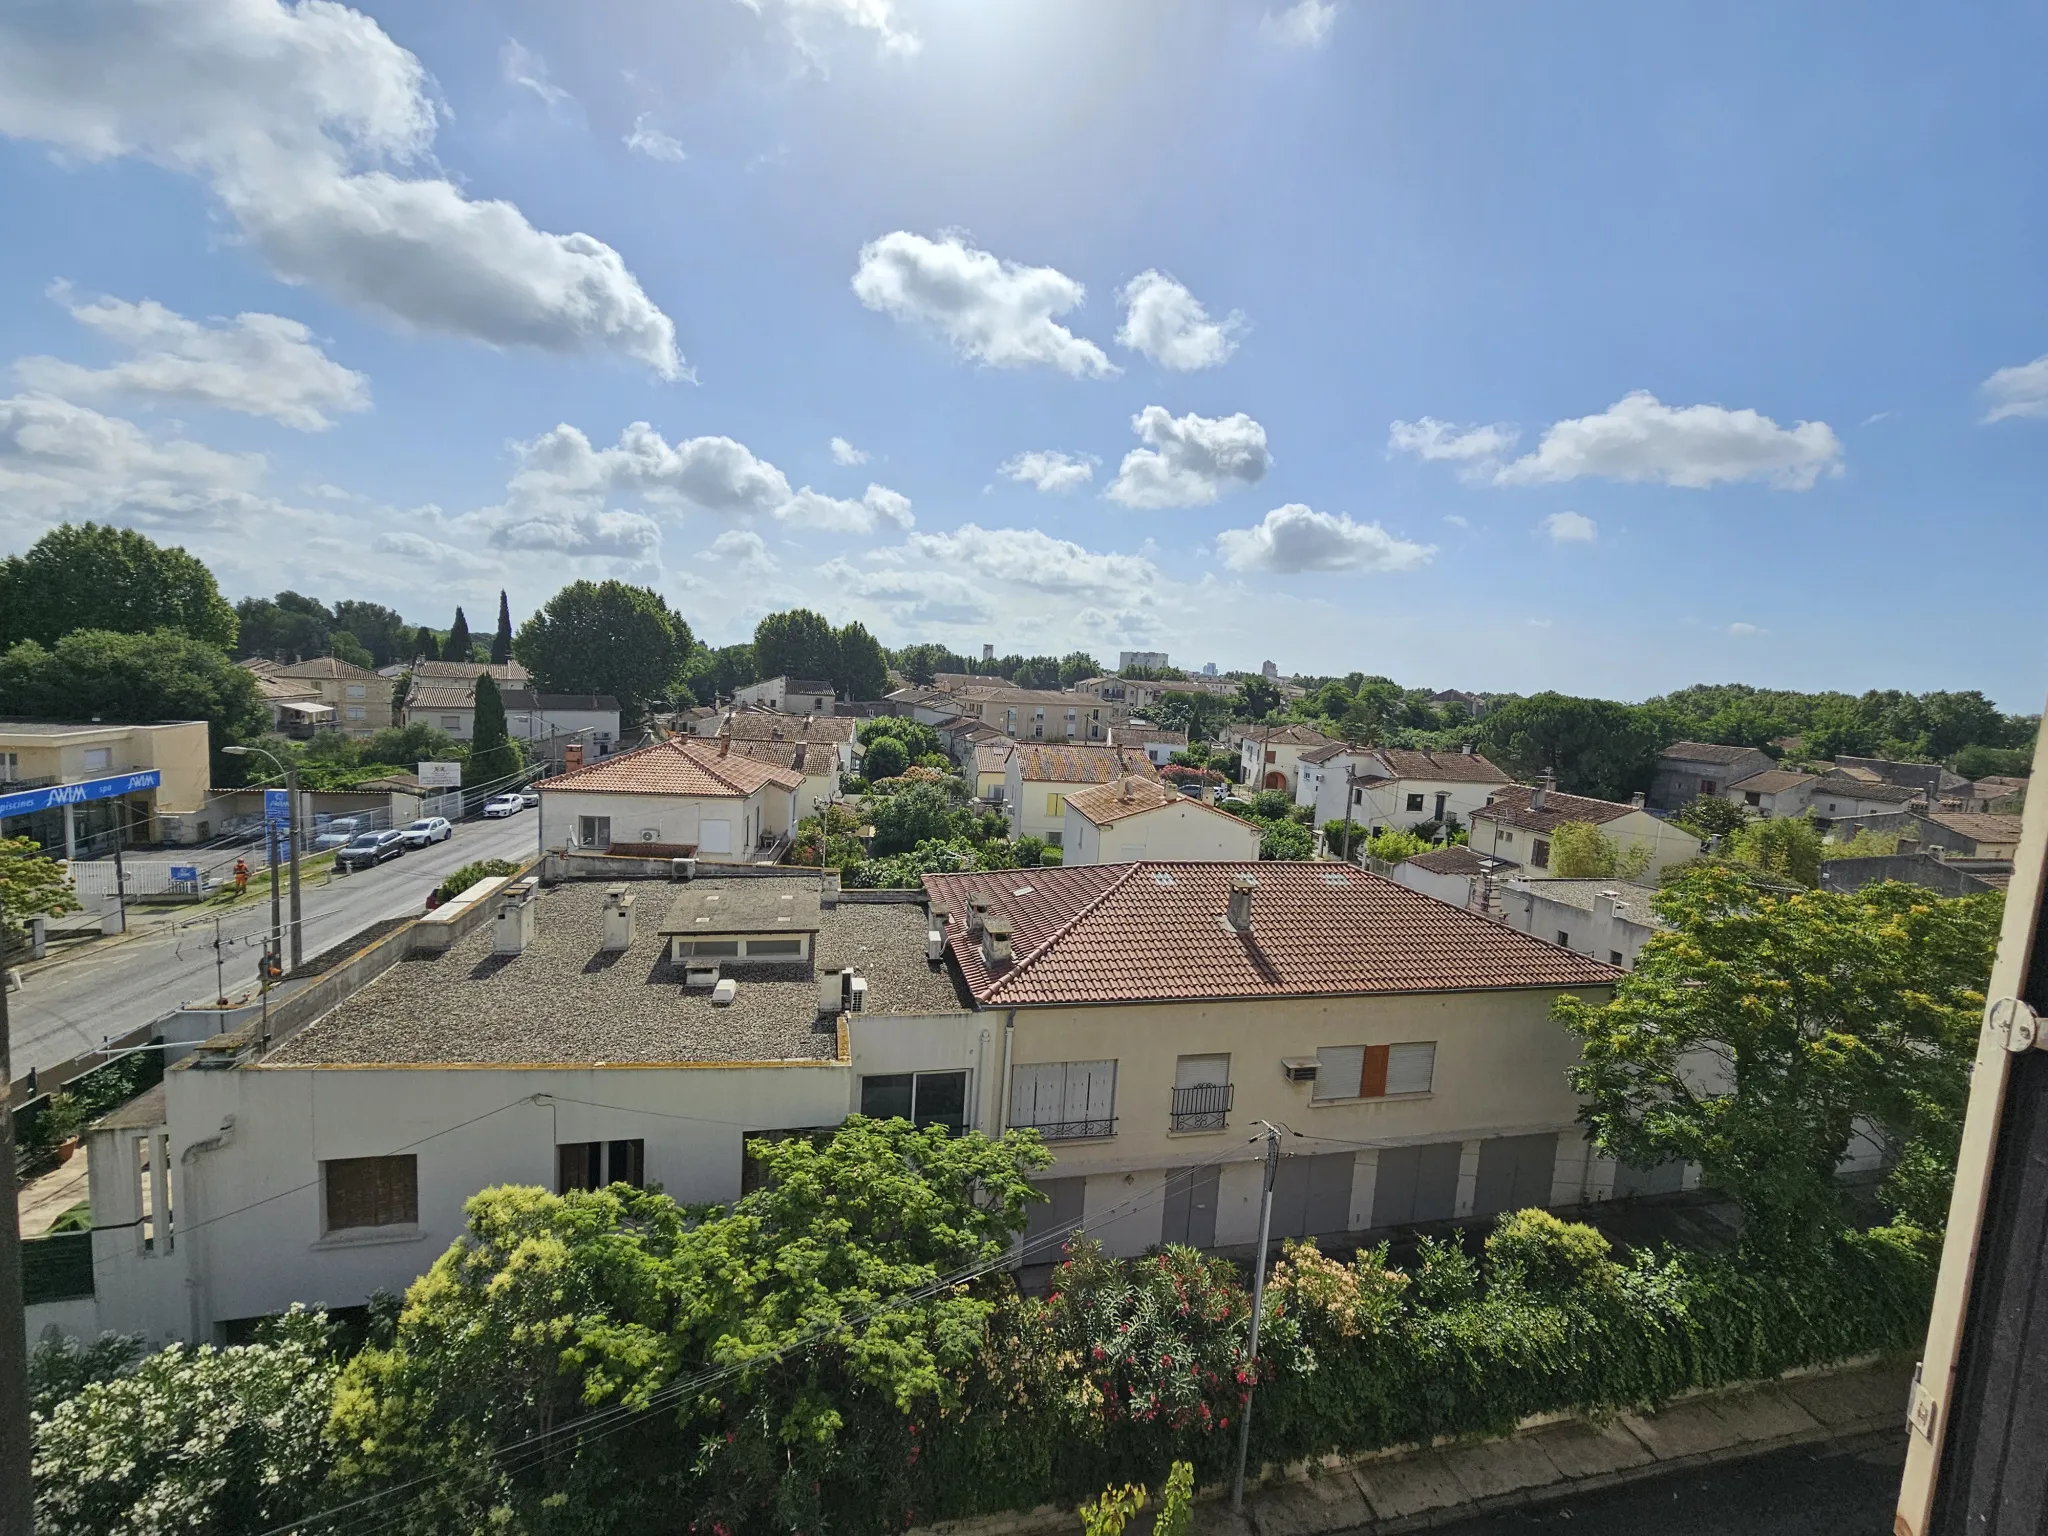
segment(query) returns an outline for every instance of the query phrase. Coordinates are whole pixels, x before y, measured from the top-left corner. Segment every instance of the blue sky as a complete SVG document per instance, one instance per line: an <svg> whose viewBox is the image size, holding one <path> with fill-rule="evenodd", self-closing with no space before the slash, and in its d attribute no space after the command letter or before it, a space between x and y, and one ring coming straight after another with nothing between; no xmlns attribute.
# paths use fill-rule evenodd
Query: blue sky
<svg viewBox="0 0 2048 1536"><path fill-rule="evenodd" d="M744 637L760 613L802 602L882 635L1024 651L1169 649L1180 662L1386 673L1415 684L1640 696L1707 679L1812 687L1982 687L2013 710L2040 707L2043 643L2003 572L2039 565L2048 429L2041 10L2033 8L1510 6L1259 0L694 0L665 4L280 7L271 0L29 0L0 15L0 546L17 549L63 517L126 521L206 556L232 596L284 588L387 601L418 621L487 615L500 585L522 615L576 574L654 584L713 643Z"/></svg>

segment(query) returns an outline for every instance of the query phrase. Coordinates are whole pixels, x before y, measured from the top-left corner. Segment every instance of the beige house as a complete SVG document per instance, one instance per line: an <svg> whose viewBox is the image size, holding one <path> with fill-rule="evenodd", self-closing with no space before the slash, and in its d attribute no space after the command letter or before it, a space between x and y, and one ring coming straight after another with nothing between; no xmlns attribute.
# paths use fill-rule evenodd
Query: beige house
<svg viewBox="0 0 2048 1536"><path fill-rule="evenodd" d="M975 719L1020 742L1080 742L1107 745L1112 727L1127 720L1126 706L1086 694L997 687L976 686L963 688L945 695L951 714Z"/></svg>
<svg viewBox="0 0 2048 1536"><path fill-rule="evenodd" d="M322 701L318 689L309 681L287 679L280 675L282 663L259 657L242 660L239 664L253 675L259 693L269 714L272 732L294 739L309 739L320 730L335 728L340 712L332 705Z"/></svg>
<svg viewBox="0 0 2048 1536"><path fill-rule="evenodd" d="M952 961L977 1009L1001 1022L1004 1126L1035 1127L1057 1153L1027 1242L1087 1221L1113 1252L1132 1255L1160 1241L1232 1248L1256 1240L1264 1152L1253 1138L1262 1120L1289 1127L1275 1192L1273 1237L1325 1235L1600 1198L1613 1191L1613 1164L1590 1158L1567 1077L1577 1045L1547 1014L1561 993L1603 998L1620 972L1341 863L1139 863L1033 870L1027 886L1013 873L929 875L924 881Z"/></svg>
<svg viewBox="0 0 2048 1536"><path fill-rule="evenodd" d="M366 739L377 731L393 725L393 680L370 670L328 656L277 667L271 675L280 682L305 684L314 690L320 703L331 706L335 712L334 725L356 739Z"/></svg>
<svg viewBox="0 0 2048 1536"><path fill-rule="evenodd" d="M1496 791L1486 805L1472 813L1469 840L1470 849L1500 862L1521 865L1529 875L1549 872L1552 837L1558 827L1567 823L1589 823L1625 850L1647 844L1651 857L1643 878L1652 878L1667 866L1697 857L1703 848L1699 839L1649 814L1640 803L1629 805L1566 794L1541 786L1511 785Z"/></svg>
<svg viewBox="0 0 2048 1536"><path fill-rule="evenodd" d="M1156 779L1127 775L1071 794L1065 799L1063 848L1065 865L1088 865L1135 860L1253 861L1258 858L1261 834L1258 827Z"/></svg>
<svg viewBox="0 0 2048 1536"><path fill-rule="evenodd" d="M1300 778L1300 761L1306 753L1340 744L1312 728L1295 723L1239 729L1234 736L1240 755L1240 782L1250 789L1282 790L1292 796L1296 794Z"/></svg>
<svg viewBox="0 0 2048 1536"><path fill-rule="evenodd" d="M730 756L789 769L801 775L803 783L796 792L794 816L799 820L818 815L822 806L841 795L841 758L839 746L830 741L790 741L735 738L724 744Z"/></svg>
<svg viewBox="0 0 2048 1536"><path fill-rule="evenodd" d="M990 739L973 745L973 792L976 798L999 803L1006 799L1008 770L1010 759L1016 749L1016 743L1005 738Z"/></svg>
<svg viewBox="0 0 2048 1536"><path fill-rule="evenodd" d="M118 829L126 842L192 843L211 837L215 829L203 819L210 787L209 727L206 721L124 724L0 720L0 836L28 837L71 858L95 838L109 841Z"/></svg>
<svg viewBox="0 0 2048 1536"><path fill-rule="evenodd" d="M539 783L541 847L550 850L618 851L657 856L692 856L708 862L749 863L778 859L795 825L797 796L804 789L806 774L778 763L761 762L730 750L728 744L678 737L614 756Z"/></svg>
<svg viewBox="0 0 2048 1536"><path fill-rule="evenodd" d="M1010 837L1037 836L1057 847L1065 843L1065 801L1072 793L1128 775L1157 779L1157 773L1143 753L1135 749L1084 745L1053 745L1020 741L1006 762L1004 797L1010 821Z"/></svg>

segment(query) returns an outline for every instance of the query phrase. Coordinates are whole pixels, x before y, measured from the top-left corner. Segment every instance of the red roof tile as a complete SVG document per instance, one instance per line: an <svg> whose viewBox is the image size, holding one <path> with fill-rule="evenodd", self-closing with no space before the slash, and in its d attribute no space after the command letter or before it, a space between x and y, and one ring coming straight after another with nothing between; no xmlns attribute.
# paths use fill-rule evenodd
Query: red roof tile
<svg viewBox="0 0 2048 1536"><path fill-rule="evenodd" d="M1015 749L1024 782L1099 784L1109 782L1122 773L1156 779L1158 772L1141 750L1097 745L1022 743Z"/></svg>
<svg viewBox="0 0 2048 1536"><path fill-rule="evenodd" d="M803 773L733 753L720 754L718 744L698 738L679 737L606 758L580 769L541 782L536 787L543 791L594 792L618 794L663 794L706 797L743 797L770 783L792 791L803 786Z"/></svg>
<svg viewBox="0 0 2048 1536"><path fill-rule="evenodd" d="M1105 826L1150 811L1182 804L1250 828L1251 823L1196 798L1182 794L1179 789L1160 780L1132 774L1122 778L1074 792L1066 797L1065 803L1097 826Z"/></svg>
<svg viewBox="0 0 2048 1536"><path fill-rule="evenodd" d="M1218 998L1417 993L1499 988L1605 986L1619 978L1621 971L1341 863L1141 863L972 874L926 875L924 884L935 908L947 908L946 932L953 957L977 1002L985 1006L1091 1004ZM969 896L979 895L1011 922L1014 962L992 977L966 934ZM1233 876L1242 871L1257 879L1250 932L1238 935L1224 921Z"/></svg>
<svg viewBox="0 0 2048 1536"><path fill-rule="evenodd" d="M1548 832L1565 823L1604 824L1628 815L1639 807L1547 790L1540 810L1530 808L1532 786L1508 785L1492 794L1485 806L1473 812L1473 819L1486 818L1505 825L1537 832Z"/></svg>

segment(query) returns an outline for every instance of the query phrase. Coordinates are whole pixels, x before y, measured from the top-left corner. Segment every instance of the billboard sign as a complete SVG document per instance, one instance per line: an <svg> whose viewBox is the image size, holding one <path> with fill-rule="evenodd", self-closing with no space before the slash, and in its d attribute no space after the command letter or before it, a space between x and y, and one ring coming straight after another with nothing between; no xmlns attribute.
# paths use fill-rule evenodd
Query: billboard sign
<svg viewBox="0 0 2048 1536"><path fill-rule="evenodd" d="M442 789L459 788L462 783L462 766L460 762L446 761L419 761L417 765L417 776L422 787Z"/></svg>
<svg viewBox="0 0 2048 1536"><path fill-rule="evenodd" d="M196 884L199 878L197 867L192 865L171 865L169 871L169 878L173 883Z"/></svg>
<svg viewBox="0 0 2048 1536"><path fill-rule="evenodd" d="M267 823L280 826L288 825L290 820L290 795L288 789L270 788L264 791L264 816Z"/></svg>
<svg viewBox="0 0 2048 1536"><path fill-rule="evenodd" d="M0 796L0 819L26 815L70 805L120 797L128 794L159 788L162 774L156 770L147 770L105 778L53 785Z"/></svg>

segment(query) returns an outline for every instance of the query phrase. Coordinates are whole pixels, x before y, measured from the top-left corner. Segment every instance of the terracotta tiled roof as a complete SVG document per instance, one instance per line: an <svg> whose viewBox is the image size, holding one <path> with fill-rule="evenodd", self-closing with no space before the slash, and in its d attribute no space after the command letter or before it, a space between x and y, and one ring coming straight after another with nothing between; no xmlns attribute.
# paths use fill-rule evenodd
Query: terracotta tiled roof
<svg viewBox="0 0 2048 1536"><path fill-rule="evenodd" d="M1024 782L1099 784L1108 782L1122 772L1156 779L1158 773L1140 750L1081 744L1020 743L1015 749Z"/></svg>
<svg viewBox="0 0 2048 1536"><path fill-rule="evenodd" d="M384 682L378 673L332 657L318 657L276 669L276 675L288 678Z"/></svg>
<svg viewBox="0 0 2048 1536"><path fill-rule="evenodd" d="M406 700L406 708L421 710L466 710L475 708L473 685L456 682L432 682L414 685Z"/></svg>
<svg viewBox="0 0 2048 1536"><path fill-rule="evenodd" d="M804 742L753 741L736 739L730 743L730 755L762 763L776 764L809 776L831 775L839 771L840 761L836 744L828 741Z"/></svg>
<svg viewBox="0 0 2048 1536"><path fill-rule="evenodd" d="M1819 783L1817 776L1802 773L1792 770L1774 769L1759 773L1730 786L1732 790L1748 793L1767 793L1774 794L1803 785L1810 785Z"/></svg>
<svg viewBox="0 0 2048 1536"><path fill-rule="evenodd" d="M1992 814L1935 813L1924 818L1976 842L2001 843L2016 843L2021 836L2022 820L2019 816Z"/></svg>
<svg viewBox="0 0 2048 1536"><path fill-rule="evenodd" d="M450 662L435 660L422 660L414 663L410 669L415 679L458 680L472 684L478 675L487 673L501 684L527 685L531 679L523 665L513 660L500 664L468 661Z"/></svg>
<svg viewBox="0 0 2048 1536"><path fill-rule="evenodd" d="M1143 863L924 877L933 906L948 908L946 931L951 952L976 1002L984 1006L1095 1004L1193 999L1417 993L1501 988L1607 986L1622 972L1348 865L1335 863ZM1013 962L991 977L967 933L969 895L980 895L1012 923ZM1250 932L1238 934L1224 920L1233 876L1241 872L1256 878Z"/></svg>
<svg viewBox="0 0 2048 1536"><path fill-rule="evenodd" d="M1295 746L1316 748L1332 744L1330 737L1308 726L1297 724L1284 724L1269 728L1262 726L1241 728L1233 734L1238 741L1248 740L1268 747Z"/></svg>
<svg viewBox="0 0 2048 1536"><path fill-rule="evenodd" d="M1509 785L1496 792L1485 806L1473 813L1474 819L1485 818L1500 824L1537 832L1548 832L1567 822L1603 824L1630 814L1636 808L1625 804L1547 791L1540 809L1530 810L1531 786Z"/></svg>
<svg viewBox="0 0 2048 1536"><path fill-rule="evenodd" d="M1511 777L1480 753L1434 753L1426 751L1392 748L1373 748L1369 754L1385 762L1397 779L1508 784Z"/></svg>
<svg viewBox="0 0 2048 1536"><path fill-rule="evenodd" d="M1339 741L1305 751L1300 754L1299 762L1320 765L1351 752L1358 750L1348 743Z"/></svg>
<svg viewBox="0 0 2048 1536"><path fill-rule="evenodd" d="M851 717L747 711L733 713L724 732L736 740L776 740L844 743L853 741L858 721Z"/></svg>
<svg viewBox="0 0 2048 1536"><path fill-rule="evenodd" d="M1013 741L1003 740L976 743L974 749L976 774L985 772L1000 773L1005 771L1010 756L1015 749Z"/></svg>
<svg viewBox="0 0 2048 1536"><path fill-rule="evenodd" d="M1676 741L1661 750L1660 757L1678 761L1711 763L1723 765L1730 765L1742 760L1758 749L1687 741Z"/></svg>
<svg viewBox="0 0 2048 1536"><path fill-rule="evenodd" d="M1253 824L1194 797L1183 795L1176 787L1155 779L1129 775L1118 781L1114 780L1067 795L1065 803L1097 826L1106 826L1149 811L1176 805L1183 805L1249 827Z"/></svg>
<svg viewBox="0 0 2048 1536"><path fill-rule="evenodd" d="M716 744L697 738L679 737L606 758L580 769L541 782L537 787L544 791L659 794L705 797L744 797L768 783L792 790L802 787L804 775L792 769L732 753L721 754Z"/></svg>
<svg viewBox="0 0 2048 1536"><path fill-rule="evenodd" d="M1903 805L1921 797L1919 791L1873 779L1868 780L1845 773L1830 773L1819 777L1814 786L1815 795L1834 794L1843 798Z"/></svg>

